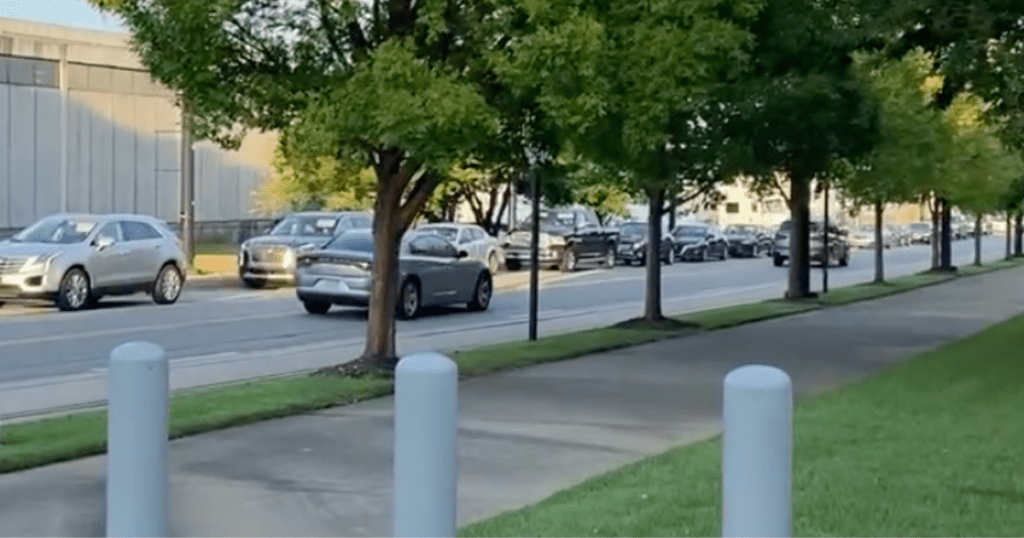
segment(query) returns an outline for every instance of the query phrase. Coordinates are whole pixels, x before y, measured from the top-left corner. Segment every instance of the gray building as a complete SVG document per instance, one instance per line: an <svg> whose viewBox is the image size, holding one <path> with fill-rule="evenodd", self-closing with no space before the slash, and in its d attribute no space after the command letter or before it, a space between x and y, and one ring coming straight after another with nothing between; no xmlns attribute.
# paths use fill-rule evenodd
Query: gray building
<svg viewBox="0 0 1024 538"><path fill-rule="evenodd" d="M177 224L181 213L182 150L181 119L174 93L154 82L128 45L128 35L0 18L0 230L17 230L45 216L62 211L143 213ZM239 151L226 151L210 143L194 144L196 219L208 232L218 230L232 237L240 225L258 218L253 212L255 191L271 172L270 161L276 139L273 134L258 134L248 137Z"/></svg>

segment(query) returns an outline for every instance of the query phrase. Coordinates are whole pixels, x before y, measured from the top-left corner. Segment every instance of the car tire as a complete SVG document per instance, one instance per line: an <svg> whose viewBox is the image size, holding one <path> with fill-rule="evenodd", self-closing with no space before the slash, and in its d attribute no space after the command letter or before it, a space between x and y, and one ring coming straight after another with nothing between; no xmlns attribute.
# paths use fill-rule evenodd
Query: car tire
<svg viewBox="0 0 1024 538"><path fill-rule="evenodd" d="M663 257L663 264L667 266L672 265L673 261L673 257L672 252L670 249L667 255Z"/></svg>
<svg viewBox="0 0 1024 538"><path fill-rule="evenodd" d="M330 309L332 305L328 302L307 300L303 300L302 302L305 309L309 314L318 315L325 315Z"/></svg>
<svg viewBox="0 0 1024 538"><path fill-rule="evenodd" d="M508 271L517 271L521 269L521 263L517 260L507 260L505 265Z"/></svg>
<svg viewBox="0 0 1024 538"><path fill-rule="evenodd" d="M89 276L82 270L77 268L73 268L66 272L61 281L56 300L57 307L62 311L75 311L80 310L88 306L91 293L91 288Z"/></svg>
<svg viewBox="0 0 1024 538"><path fill-rule="evenodd" d="M781 256L775 255L773 253L773 263L775 267L781 267L784 265L784 261L785 261Z"/></svg>
<svg viewBox="0 0 1024 538"><path fill-rule="evenodd" d="M727 249L723 249L720 255L720 259L721 261L725 261L728 259L729 255Z"/></svg>
<svg viewBox="0 0 1024 538"><path fill-rule="evenodd" d="M491 276L487 273L481 273L474 289L473 300L467 304L470 311L485 311L489 306L493 293L493 284Z"/></svg>
<svg viewBox="0 0 1024 538"><path fill-rule="evenodd" d="M158 273L153 285L152 298L156 304L167 305L175 303L180 296L182 289L182 279L180 271L173 264L169 263L163 266Z"/></svg>
<svg viewBox="0 0 1024 538"><path fill-rule="evenodd" d="M252 289L264 289L267 285L267 280L265 279L243 278L242 280L246 286Z"/></svg>
<svg viewBox="0 0 1024 538"><path fill-rule="evenodd" d="M561 272L572 272L576 270L578 262L574 249L568 246L563 252L560 266Z"/></svg>
<svg viewBox="0 0 1024 538"><path fill-rule="evenodd" d="M402 319L414 319L418 314L420 310L421 300L421 291L418 283L412 279L406 279L403 283L399 290L398 316Z"/></svg>
<svg viewBox="0 0 1024 538"><path fill-rule="evenodd" d="M610 248L606 251L604 263L604 266L609 269L614 269L617 264L617 259L614 248Z"/></svg>
<svg viewBox="0 0 1024 538"><path fill-rule="evenodd" d="M500 263L497 254L493 251L488 257L488 268L492 274L497 274L500 269Z"/></svg>
<svg viewBox="0 0 1024 538"><path fill-rule="evenodd" d="M847 251L839 261L839 266L842 267L847 267L849 262L849 254Z"/></svg>

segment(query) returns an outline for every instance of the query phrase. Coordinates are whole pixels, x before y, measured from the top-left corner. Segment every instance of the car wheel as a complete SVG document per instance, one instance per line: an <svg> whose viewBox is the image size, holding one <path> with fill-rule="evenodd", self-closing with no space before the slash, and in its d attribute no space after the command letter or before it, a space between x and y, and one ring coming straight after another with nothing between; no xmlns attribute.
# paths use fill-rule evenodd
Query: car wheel
<svg viewBox="0 0 1024 538"><path fill-rule="evenodd" d="M246 286L253 289L264 289L267 285L267 280L265 279L243 278L243 281Z"/></svg>
<svg viewBox="0 0 1024 538"><path fill-rule="evenodd" d="M476 284L474 292L473 299L468 306L470 311L483 311L487 309L491 300L493 288L492 284L492 280L489 274L481 273Z"/></svg>
<svg viewBox="0 0 1024 538"><path fill-rule="evenodd" d="M663 261L665 265L672 265L673 261L673 259L672 250L669 250L666 256L663 257Z"/></svg>
<svg viewBox="0 0 1024 538"><path fill-rule="evenodd" d="M506 269L510 271L516 271L521 269L521 263L517 260L506 260Z"/></svg>
<svg viewBox="0 0 1024 538"><path fill-rule="evenodd" d="M405 281L400 289L400 298L398 308L399 317L403 319L414 319L419 312L421 300L419 284L414 280L409 279Z"/></svg>
<svg viewBox="0 0 1024 538"><path fill-rule="evenodd" d="M74 267L67 272L61 282L56 300L56 304L61 311L77 311L88 305L89 299L91 292L89 278L83 270Z"/></svg>
<svg viewBox="0 0 1024 538"><path fill-rule="evenodd" d="M847 267L848 265L849 260L848 256L848 252L847 251L839 261L839 266L843 267Z"/></svg>
<svg viewBox="0 0 1024 538"><path fill-rule="evenodd" d="M609 248L606 252L604 263L605 267L611 269L615 268L616 264L616 256L614 248Z"/></svg>
<svg viewBox="0 0 1024 538"><path fill-rule="evenodd" d="M174 265L169 263L163 266L159 272L154 283L152 294L154 302L161 305L172 304L176 302L180 296L182 288L182 282L181 273Z"/></svg>
<svg viewBox="0 0 1024 538"><path fill-rule="evenodd" d="M317 301L303 300L303 306L308 313L316 315L324 315L330 310L331 304L327 302Z"/></svg>
<svg viewBox="0 0 1024 538"><path fill-rule="evenodd" d="M566 248L563 253L561 265L561 270L564 272L571 272L576 270L577 266L577 261L576 254L572 248Z"/></svg>
<svg viewBox="0 0 1024 538"><path fill-rule="evenodd" d="M496 253L492 252L488 258L488 268L492 274L497 274L500 269L500 264Z"/></svg>
<svg viewBox="0 0 1024 538"><path fill-rule="evenodd" d="M779 267L783 266L784 262L784 260L781 256L775 255L773 255L773 262L775 267Z"/></svg>
<svg viewBox="0 0 1024 538"><path fill-rule="evenodd" d="M724 261L728 259L729 255L727 249L723 249L721 252L720 256L720 260Z"/></svg>
<svg viewBox="0 0 1024 538"><path fill-rule="evenodd" d="M701 254L701 261L706 262L710 260L710 256L709 255L708 250L706 247L702 249Z"/></svg>

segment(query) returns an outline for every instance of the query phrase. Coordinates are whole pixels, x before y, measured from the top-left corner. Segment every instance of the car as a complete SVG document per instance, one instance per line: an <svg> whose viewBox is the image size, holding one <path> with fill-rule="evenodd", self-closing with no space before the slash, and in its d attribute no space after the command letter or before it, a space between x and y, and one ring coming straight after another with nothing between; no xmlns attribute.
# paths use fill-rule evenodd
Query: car
<svg viewBox="0 0 1024 538"><path fill-rule="evenodd" d="M642 266L646 264L648 249L648 223L644 221L625 221L618 226L618 239L616 255L617 261L628 264L635 263ZM660 261L668 266L674 261L675 251L671 234L663 233L660 245Z"/></svg>
<svg viewBox="0 0 1024 538"><path fill-rule="evenodd" d="M460 248L467 251L471 257L481 260L487 264L492 274L497 274L503 266L505 262L503 249L496 238L490 235L481 227L475 224L461 223L431 223L418 226L415 230L437 233Z"/></svg>
<svg viewBox="0 0 1024 538"><path fill-rule="evenodd" d="M616 246L619 233L614 229L601 226L600 221L591 209L577 207L564 207L539 211L539 244L538 261L540 266L556 268L569 272L577 270L581 264L602 265L612 269L616 262ZM516 270L531 263L532 215L521 221L504 239L502 246L505 250L506 266L509 270Z"/></svg>
<svg viewBox="0 0 1024 538"><path fill-rule="evenodd" d="M913 244L930 244L932 240L932 224L929 222L915 222L908 225L912 245Z"/></svg>
<svg viewBox="0 0 1024 538"><path fill-rule="evenodd" d="M850 248L844 232L834 225L830 224L828 228L828 235L829 247L826 254L823 233L824 228L822 222L810 220L809 246L811 263L817 262L824 265L831 265L834 260L839 266L844 267L848 265ZM777 268L782 266L790 259L790 241L792 230L792 220L785 220L776 232L775 241L776 248L773 257L773 263Z"/></svg>
<svg viewBox="0 0 1024 538"><path fill-rule="evenodd" d="M860 226L853 231L848 237L848 243L850 247L861 249L870 249L875 247L875 231L874 226Z"/></svg>
<svg viewBox="0 0 1024 538"><path fill-rule="evenodd" d="M759 226L752 224L733 224L725 227L723 233L727 242L729 255L735 257L752 257L771 256L773 249L772 236Z"/></svg>
<svg viewBox="0 0 1024 538"><path fill-rule="evenodd" d="M297 253L302 250L320 248L340 233L350 229L370 229L372 225L372 215L361 212L337 212L310 211L293 213L279 221L267 235L250 238L241 244L238 256L239 277L250 288L262 288L271 282L289 284L294 282Z"/></svg>
<svg viewBox="0 0 1024 538"><path fill-rule="evenodd" d="M702 223L683 223L677 225L672 231L673 243L677 259L685 261L707 261L713 259L726 260L728 256L728 244L725 238L713 226Z"/></svg>
<svg viewBox="0 0 1024 538"><path fill-rule="evenodd" d="M92 306L105 295L120 296L143 292L151 295L154 302L164 305L175 303L180 296L186 277L187 260L180 243L164 222L149 216L130 214L79 214L63 213L44 218L0 243L0 306L6 300L37 300L52 301L61 311L76 311Z"/></svg>
<svg viewBox="0 0 1024 538"><path fill-rule="evenodd" d="M397 315L404 319L414 319L423 307L464 303L473 311L484 311L490 306L493 290L492 276L486 263L470 256L468 251L460 249L440 235L432 232L418 232L414 230L404 235L399 248L399 299L396 305ZM318 315L326 314L333 305L368 307L372 279L371 270L373 259L373 238L371 230L357 229L343 232L321 249L304 251L299 254L296 275L296 295L308 313Z"/></svg>

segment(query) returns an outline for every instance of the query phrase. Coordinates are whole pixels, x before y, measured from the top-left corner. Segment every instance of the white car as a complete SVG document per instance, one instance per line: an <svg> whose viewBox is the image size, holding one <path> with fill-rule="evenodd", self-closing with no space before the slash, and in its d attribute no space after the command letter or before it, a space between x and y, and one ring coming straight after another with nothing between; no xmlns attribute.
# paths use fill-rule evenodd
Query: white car
<svg viewBox="0 0 1024 538"><path fill-rule="evenodd" d="M463 223L431 223L416 227L416 231L433 233L441 236L461 250L468 252L470 258L478 260L485 263L492 274L496 274L505 263L504 252L499 243L498 239L490 235L481 227L475 224Z"/></svg>

